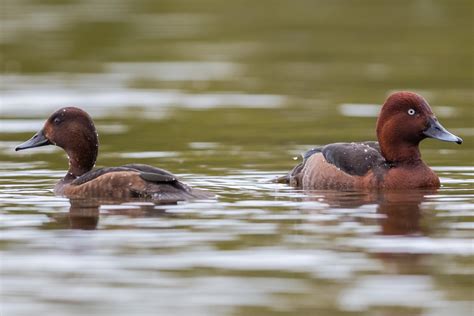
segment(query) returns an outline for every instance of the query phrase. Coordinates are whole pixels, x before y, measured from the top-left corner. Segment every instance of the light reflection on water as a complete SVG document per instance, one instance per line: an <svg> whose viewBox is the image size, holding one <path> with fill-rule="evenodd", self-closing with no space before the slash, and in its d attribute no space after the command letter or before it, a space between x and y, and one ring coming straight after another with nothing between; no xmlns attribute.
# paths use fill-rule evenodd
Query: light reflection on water
<svg viewBox="0 0 474 316"><path fill-rule="evenodd" d="M472 1L413 1L405 6L397 2L271 1L186 1L27 1L4 1L1 26L2 72L0 76L0 314L11 315L452 315L472 315L472 279L474 196L472 105ZM418 91L428 100L445 126L466 140L462 146L427 140L420 146L425 160L440 175L441 190L383 193L318 191L305 193L270 181L298 163L291 159L317 144L374 139L375 118L388 92L403 89ZM73 201L52 195L52 187L63 176L66 163L63 152L52 146L18 153L13 148L39 129L50 112L67 105L79 106L91 113L98 129L101 143L98 167L140 162L171 170L189 184L215 192L219 199L164 205L140 201Z"/></svg>
<svg viewBox="0 0 474 316"><path fill-rule="evenodd" d="M82 91L62 89L54 92L49 89L23 91L21 97L17 92L2 94L2 115L31 116L49 113L67 104L85 104L84 109L92 109L91 114L97 114L94 116L104 116L107 108L113 108L120 104L137 107L159 107L164 109L176 106L194 109L206 109L220 107L267 108L281 107L284 103L286 98L276 95L259 95L234 92L199 94L194 94L175 91L155 91L139 89L127 89L118 87L110 91ZM154 118L160 118L155 111ZM20 108L25 107L23 114Z"/></svg>
<svg viewBox="0 0 474 316"><path fill-rule="evenodd" d="M430 191L376 193L323 191L301 192L270 181L280 173L255 171L232 173L217 178L195 175L181 175L190 184L206 188L220 195L219 201L201 201L171 205L156 205L148 202L72 201L52 196L43 185L32 183L28 186L22 185L24 176L41 176L49 186L60 177L60 172L34 169L20 171L13 163L4 171L18 180L2 179L2 237L4 255L1 260L3 311L8 314L26 314L33 311L47 311L51 301L58 311L74 315L89 311L103 315L137 312L147 314L174 312L185 314L217 315L250 305L256 308L271 305L274 310L295 310L295 298L310 309L329 308L350 311L363 311L370 307L393 306L424 309L436 313L453 309L464 315L469 309L469 304L455 304L439 291L437 281L422 271L445 256L453 256L455 266L444 263L437 266L437 275L464 275L468 272L462 258L473 255L471 240L462 238L465 227L448 227L436 222L443 213L472 217L472 209L461 213L456 204L468 205L473 195L456 195L456 199L446 200L449 195ZM472 171L470 167L442 167L443 178L454 180L461 172ZM304 293L322 294L325 290L332 293L325 301L315 300ZM397 275L406 269L411 272L407 275ZM440 206L443 211L432 211Z"/></svg>

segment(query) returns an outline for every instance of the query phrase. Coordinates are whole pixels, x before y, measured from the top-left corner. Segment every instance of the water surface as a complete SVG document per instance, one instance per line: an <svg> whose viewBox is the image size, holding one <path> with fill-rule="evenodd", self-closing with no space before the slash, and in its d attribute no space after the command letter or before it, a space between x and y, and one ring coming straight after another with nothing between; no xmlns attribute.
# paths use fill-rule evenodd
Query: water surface
<svg viewBox="0 0 474 316"><path fill-rule="evenodd" d="M0 103L0 233L1 315L469 315L473 313L473 279L474 149L472 53L473 6L471 1L266 1L113 1L2 1ZM427 98L443 125L465 140L463 146L426 139L421 147L424 160L441 176L440 190L378 193L321 191L303 192L270 181L297 164L299 154L314 146L331 142L372 140L380 104L391 90L414 90ZM71 200L54 196L51 189L64 174L67 163L63 151L49 146L15 153L13 148L37 131L51 112L64 105L81 106L95 118L101 144L97 166L113 166L134 162L150 164L171 170L187 183L218 193L218 199L165 205L136 201L129 203Z"/></svg>

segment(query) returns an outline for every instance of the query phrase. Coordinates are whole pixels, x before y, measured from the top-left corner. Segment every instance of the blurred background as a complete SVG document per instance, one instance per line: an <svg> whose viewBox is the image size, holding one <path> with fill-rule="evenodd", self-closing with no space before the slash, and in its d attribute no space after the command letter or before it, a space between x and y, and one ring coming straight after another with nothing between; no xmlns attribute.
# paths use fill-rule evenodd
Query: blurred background
<svg viewBox="0 0 474 316"><path fill-rule="evenodd" d="M252 1L186 0L87 1L73 0L0 0L0 132L1 308L4 315L26 315L46 313L50 315L154 315L158 314L211 315L468 315L472 314L472 220L474 216L474 167L473 55L474 3L470 0L351 1L269 0ZM375 139L375 121L381 104L390 92L409 89L424 95L445 127L465 140L462 146L430 140L422 142L423 159L440 175L444 186L437 192L422 192L414 196L363 196L321 192L311 196L268 181L294 167L293 158L311 147L331 142ZM55 109L73 104L91 113L97 125L101 144L97 166L114 166L132 162L145 163L171 170L191 184L220 194L219 202L198 202L157 209L149 205L74 206L69 200L54 196L50 190L68 168L63 152L51 147L16 153L13 147L32 136Z"/></svg>

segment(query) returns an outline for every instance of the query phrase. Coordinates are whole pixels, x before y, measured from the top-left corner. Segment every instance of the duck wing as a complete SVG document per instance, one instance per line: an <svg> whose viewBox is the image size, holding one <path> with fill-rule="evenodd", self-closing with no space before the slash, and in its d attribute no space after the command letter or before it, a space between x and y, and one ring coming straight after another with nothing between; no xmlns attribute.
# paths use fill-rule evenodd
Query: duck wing
<svg viewBox="0 0 474 316"><path fill-rule="evenodd" d="M358 176L362 176L375 167L385 164L385 160L380 151L380 148L377 142L362 142L358 143L335 143L324 146L321 151L326 161L334 165L341 170L348 174Z"/></svg>
<svg viewBox="0 0 474 316"><path fill-rule="evenodd" d="M303 154L303 161L294 167L288 174L276 179L275 182L292 184L292 179L299 176L309 158L317 153L322 153L326 161L334 165L341 170L351 175L363 176L370 170L376 166L384 164L385 160L380 151L379 143L375 141L365 141L367 142L349 143L334 143L323 146L313 148Z"/></svg>
<svg viewBox="0 0 474 316"><path fill-rule="evenodd" d="M192 188L180 181L171 173L166 170L143 164L129 164L119 167L110 167L93 170L75 179L71 183L71 185L82 185L99 177L104 175L116 172L136 172L141 179L144 180L143 185L130 189L134 197L140 197L151 198L163 201L174 201L183 200L191 198L209 198L215 196L206 191Z"/></svg>
<svg viewBox="0 0 474 316"><path fill-rule="evenodd" d="M140 171L140 177L150 183L150 192L155 192L150 195L154 198L158 197L159 200L180 200L190 198L207 199L216 197L215 195L208 191L192 188L179 180L171 173L165 170L148 165L140 164L129 164L124 166L125 167ZM155 185L156 190L152 188Z"/></svg>
<svg viewBox="0 0 474 316"><path fill-rule="evenodd" d="M139 171L143 173L143 174L147 174L150 175L150 181L156 182L157 181L170 182L177 181L177 179L173 174L166 170L148 165L142 164L129 164L122 166L122 167L131 169ZM151 175L155 176L154 180L152 180L153 178Z"/></svg>
<svg viewBox="0 0 474 316"><path fill-rule="evenodd" d="M198 190L192 188L185 184L181 182L171 173L163 169L154 167L149 165L139 164L129 164L122 166L124 167L132 169L140 172L140 177L145 181L154 183L159 184L168 184L173 187L177 189L185 191L191 193Z"/></svg>
<svg viewBox="0 0 474 316"><path fill-rule="evenodd" d="M101 168L93 170L90 171L82 175L75 179L71 182L71 185L81 185L93 180L105 174L112 172L116 172L131 171L131 169L130 168L122 167L108 167L106 168Z"/></svg>
<svg viewBox="0 0 474 316"><path fill-rule="evenodd" d="M134 171L139 172L141 178L144 180L157 183L169 183L178 182L177 178L172 174L166 170L154 167L148 165L138 164L129 164L124 166L116 167L110 167L93 170L73 180L71 184L76 185L80 185L95 179L107 173L113 172Z"/></svg>

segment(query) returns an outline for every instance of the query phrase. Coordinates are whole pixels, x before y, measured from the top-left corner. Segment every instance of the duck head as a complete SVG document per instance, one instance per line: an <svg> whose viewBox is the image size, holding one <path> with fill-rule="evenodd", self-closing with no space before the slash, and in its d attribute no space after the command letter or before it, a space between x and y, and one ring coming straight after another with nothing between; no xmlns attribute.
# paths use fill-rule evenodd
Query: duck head
<svg viewBox="0 0 474 316"><path fill-rule="evenodd" d="M421 96L415 93L402 91L394 93L389 96L382 107L377 123L377 136L383 156L390 162L407 162L420 160L421 158L418 146L421 141L426 138L431 138L460 144L464 141L459 137L451 133L441 125L426 100Z"/></svg>
<svg viewBox="0 0 474 316"><path fill-rule="evenodd" d="M91 170L95 164L98 152L98 135L91 117L84 111L75 107L65 107L54 112L45 123L42 129L35 134L32 138L15 148L16 151L49 145L55 145L64 149L68 155L69 161L69 169L68 176L77 177Z"/></svg>

